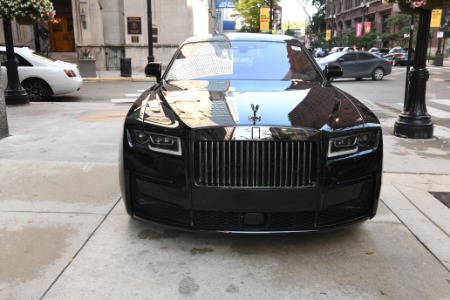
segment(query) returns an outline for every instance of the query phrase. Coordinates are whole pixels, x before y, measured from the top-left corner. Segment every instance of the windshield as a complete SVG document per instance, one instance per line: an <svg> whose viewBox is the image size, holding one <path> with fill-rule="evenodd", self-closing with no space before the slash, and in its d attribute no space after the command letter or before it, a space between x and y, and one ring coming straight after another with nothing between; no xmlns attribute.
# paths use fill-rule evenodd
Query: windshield
<svg viewBox="0 0 450 300"><path fill-rule="evenodd" d="M56 61L56 60L49 57L41 53L37 52L33 52L32 55L48 62L52 62Z"/></svg>
<svg viewBox="0 0 450 300"><path fill-rule="evenodd" d="M233 41L210 41L208 42L202 42L186 44L180 50L166 74L165 80L174 80L211 79L242 80L322 80L321 76L308 56L303 47L282 42Z"/></svg>

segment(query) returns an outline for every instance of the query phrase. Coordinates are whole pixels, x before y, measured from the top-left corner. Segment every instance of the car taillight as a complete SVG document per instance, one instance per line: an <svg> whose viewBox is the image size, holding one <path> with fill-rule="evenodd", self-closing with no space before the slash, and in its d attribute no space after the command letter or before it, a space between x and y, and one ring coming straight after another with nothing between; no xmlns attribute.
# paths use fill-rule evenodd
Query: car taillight
<svg viewBox="0 0 450 300"><path fill-rule="evenodd" d="M397 53L396 56L399 57L405 56L405 54L403 53Z"/></svg>
<svg viewBox="0 0 450 300"><path fill-rule="evenodd" d="M76 77L75 71L74 73L72 70L64 70L64 71L68 77Z"/></svg>

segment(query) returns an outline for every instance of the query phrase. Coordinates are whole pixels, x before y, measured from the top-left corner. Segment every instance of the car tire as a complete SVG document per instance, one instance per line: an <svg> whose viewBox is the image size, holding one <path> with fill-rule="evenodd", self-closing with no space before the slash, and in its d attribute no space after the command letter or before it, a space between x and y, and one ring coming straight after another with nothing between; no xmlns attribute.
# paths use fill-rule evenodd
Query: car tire
<svg viewBox="0 0 450 300"><path fill-rule="evenodd" d="M44 81L40 79L26 79L22 84L22 86L26 91L29 96L30 101L45 101L49 98L50 94L50 89L47 83Z"/></svg>
<svg viewBox="0 0 450 300"><path fill-rule="evenodd" d="M377 68L373 71L372 75L372 79L375 80L382 80L384 76L384 70L381 68Z"/></svg>

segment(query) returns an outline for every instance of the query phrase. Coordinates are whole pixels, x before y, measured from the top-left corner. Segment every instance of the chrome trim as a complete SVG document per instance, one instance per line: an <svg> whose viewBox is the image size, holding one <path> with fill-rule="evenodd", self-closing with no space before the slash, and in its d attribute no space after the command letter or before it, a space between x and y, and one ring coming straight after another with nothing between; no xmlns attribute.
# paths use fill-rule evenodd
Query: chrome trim
<svg viewBox="0 0 450 300"><path fill-rule="evenodd" d="M317 181L318 147L317 142L301 141L211 141L201 140L192 142L193 160L193 172L194 184L198 186L222 187L294 187L315 186Z"/></svg>

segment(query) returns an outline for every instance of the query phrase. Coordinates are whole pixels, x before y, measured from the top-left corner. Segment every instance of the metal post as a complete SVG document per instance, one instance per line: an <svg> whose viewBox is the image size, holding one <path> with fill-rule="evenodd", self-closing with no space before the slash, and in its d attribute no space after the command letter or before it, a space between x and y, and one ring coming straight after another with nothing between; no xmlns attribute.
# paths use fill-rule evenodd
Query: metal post
<svg viewBox="0 0 450 300"><path fill-rule="evenodd" d="M412 49L412 43L414 28L414 14L411 15L410 26L409 36L408 51L407 65L406 72L405 92L404 101L405 104L407 100L407 98L409 87L409 79L408 75L410 71L411 59L411 53L410 49Z"/></svg>
<svg viewBox="0 0 450 300"><path fill-rule="evenodd" d="M18 74L18 65L15 59L14 51L14 47L12 34L11 19L9 18L3 18L3 22L5 39L7 59L5 63L7 70L7 78L8 83L4 93L5 97L5 104L29 104L29 97L25 89L21 86Z"/></svg>
<svg viewBox="0 0 450 300"><path fill-rule="evenodd" d="M273 16L273 11L272 13L273 7L273 0L270 0L270 8L269 13L270 11L269 27L269 33L272 34L273 18L272 20Z"/></svg>
<svg viewBox="0 0 450 300"><path fill-rule="evenodd" d="M41 52L40 41L39 31L38 24L34 24L36 25L33 25L34 37L35 44L35 48L36 52Z"/></svg>
<svg viewBox="0 0 450 300"><path fill-rule="evenodd" d="M154 62L153 49L153 34L152 19L152 15L151 0L147 0L147 15L148 35L148 63Z"/></svg>
<svg viewBox="0 0 450 300"><path fill-rule="evenodd" d="M408 88L408 93L405 101L403 110L396 121L394 127L394 135L400 137L418 139L429 139L433 137L433 124L430 116L427 112L425 100L426 96L426 83L429 78L429 73L425 66L426 65L428 34L430 29L431 11L425 9L419 8L420 12L419 22L416 45L416 49L413 67L408 76L409 81Z"/></svg>

